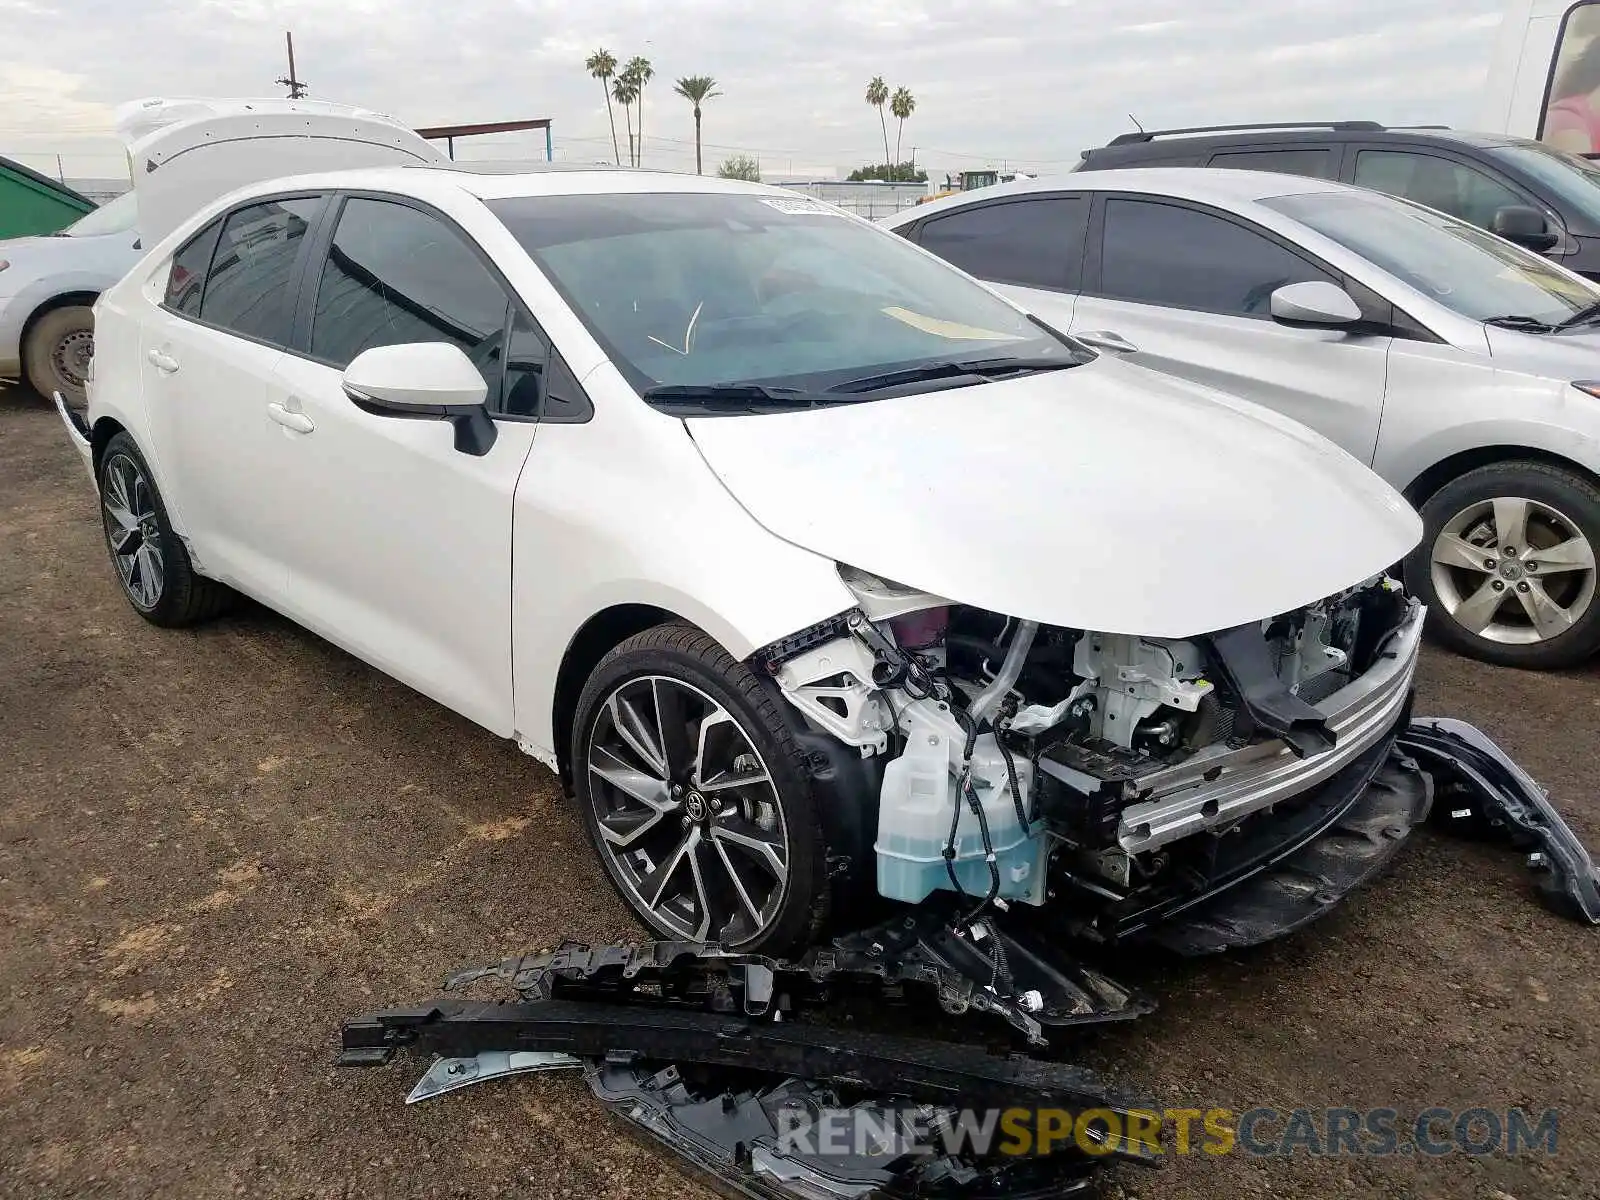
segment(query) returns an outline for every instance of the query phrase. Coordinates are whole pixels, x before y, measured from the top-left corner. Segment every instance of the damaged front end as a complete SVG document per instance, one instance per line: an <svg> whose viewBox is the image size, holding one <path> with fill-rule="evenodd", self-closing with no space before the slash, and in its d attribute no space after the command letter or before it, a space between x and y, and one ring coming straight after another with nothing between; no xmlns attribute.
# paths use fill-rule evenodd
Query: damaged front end
<svg viewBox="0 0 1600 1200"><path fill-rule="evenodd" d="M1542 897L1556 912L1600 924L1600 881L1591 858L1536 783L1476 728L1410 712L1424 611L1384 576L1286 615L1187 640L1055 628L965 607L843 569L860 607L759 651L752 660L796 711L815 789L831 797L830 871L876 893L880 912L791 958L692 941L595 948L577 943L456 974L442 998L345 1022L341 1063L378 1066L402 1051L435 1056L411 1101L521 1073L576 1068L607 1109L731 1195L790 1200L909 1196L993 1200L1093 1195L1099 1168L1124 1161L1149 1166L1161 1158L1160 1106L1136 1102L1083 1068L1051 1060L1063 1031L1143 1016L1153 1003L1101 969L1110 955L1153 948L1196 956L1267 942L1315 920L1384 868L1424 820L1526 850ZM1025 1145L992 1136L1002 1112L1038 1137ZM510 1000L465 1000L461 990L485 982L511 993ZM962 1036L927 1036L959 1019Z"/></svg>
<svg viewBox="0 0 1600 1200"><path fill-rule="evenodd" d="M861 606L755 656L808 726L875 765L874 891L887 900L920 905L939 893L952 895L975 917L989 910L1030 909L1062 936L1110 944L1150 938L1187 953L1205 953L1268 940L1306 923L1383 867L1429 810L1429 781L1393 748L1408 712L1424 613L1392 580L1382 576L1289 614L1179 641L1044 626L954 604L845 567L840 570Z"/></svg>

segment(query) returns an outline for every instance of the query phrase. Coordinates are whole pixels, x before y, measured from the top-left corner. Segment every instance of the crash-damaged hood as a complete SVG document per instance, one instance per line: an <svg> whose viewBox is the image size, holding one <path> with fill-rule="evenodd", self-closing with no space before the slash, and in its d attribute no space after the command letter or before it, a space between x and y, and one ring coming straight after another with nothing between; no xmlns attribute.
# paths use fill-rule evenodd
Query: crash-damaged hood
<svg viewBox="0 0 1600 1200"><path fill-rule="evenodd" d="M1421 522L1402 497L1355 459L1308 429L1255 405L1126 363L1103 358L1085 366L1006 381L799 412L686 419L686 425L710 467L748 511L771 532L801 547L902 584L1006 615L1061 626L1164 637L1191 636L1290 611L1375 575L1403 558L1420 539Z"/></svg>

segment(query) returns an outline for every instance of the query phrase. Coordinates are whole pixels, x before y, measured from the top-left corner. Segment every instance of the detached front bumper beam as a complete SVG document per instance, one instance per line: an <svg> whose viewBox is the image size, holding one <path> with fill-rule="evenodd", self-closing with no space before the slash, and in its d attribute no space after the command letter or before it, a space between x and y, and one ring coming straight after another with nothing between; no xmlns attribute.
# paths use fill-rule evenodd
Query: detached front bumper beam
<svg viewBox="0 0 1600 1200"><path fill-rule="evenodd" d="M343 1026L340 1065L383 1066L401 1049L451 1058L472 1058L486 1052L557 1052L583 1058L628 1062L636 1060L754 1070L849 1087L858 1087L926 1102L1015 1107L1055 1107L1072 1111L1118 1107L1102 1083L1083 1068L1015 1056L995 1056L981 1047L786 1022L758 1022L692 1010L554 1000L519 1003L447 1000L421 1007L383 1011L347 1020Z"/></svg>
<svg viewBox="0 0 1600 1200"><path fill-rule="evenodd" d="M1542 901L1556 913L1591 924L1600 924L1600 876L1589 853L1550 802L1544 790L1486 735L1470 724L1450 718L1415 718L1404 731L1397 744L1435 777L1435 819L1446 828L1473 838L1504 841L1529 854L1528 863Z"/></svg>

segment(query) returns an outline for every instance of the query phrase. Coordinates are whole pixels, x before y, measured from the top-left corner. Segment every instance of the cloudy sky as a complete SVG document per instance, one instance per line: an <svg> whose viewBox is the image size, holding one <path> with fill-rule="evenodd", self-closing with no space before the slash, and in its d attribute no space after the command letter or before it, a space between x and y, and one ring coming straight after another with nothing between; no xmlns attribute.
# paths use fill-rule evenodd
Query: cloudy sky
<svg viewBox="0 0 1600 1200"><path fill-rule="evenodd" d="M1290 118L1365 118L1471 125L1504 0L970 0L456 0L0 0L0 152L52 172L59 152L69 176L112 175L124 169L120 148L106 136L116 104L148 95L274 95L285 68L283 30L294 30L299 71L316 98L374 106L414 125L551 116L559 157L592 161L612 153L601 86L584 72L583 59L597 46L650 59L656 72L643 111L646 164L693 167L693 117L671 83L685 74L712 74L724 94L705 108L708 164L740 151L756 154L767 172L828 172L883 158L882 133L862 94L874 73L914 92L918 106L904 133L905 154L937 171L992 162L1046 172L1075 162L1079 150L1130 127L1129 112L1149 127ZM530 134L482 140L472 157L512 157L543 150Z"/></svg>

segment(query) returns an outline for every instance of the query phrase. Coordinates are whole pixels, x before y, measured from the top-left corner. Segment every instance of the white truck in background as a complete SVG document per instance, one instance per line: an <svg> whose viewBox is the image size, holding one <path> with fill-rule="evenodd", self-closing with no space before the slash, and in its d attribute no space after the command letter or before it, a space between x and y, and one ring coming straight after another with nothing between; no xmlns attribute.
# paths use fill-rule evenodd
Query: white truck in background
<svg viewBox="0 0 1600 1200"><path fill-rule="evenodd" d="M1480 129L1540 140L1557 148L1589 156L1600 156L1600 0L1510 0L1503 18L1477 122Z"/></svg>

